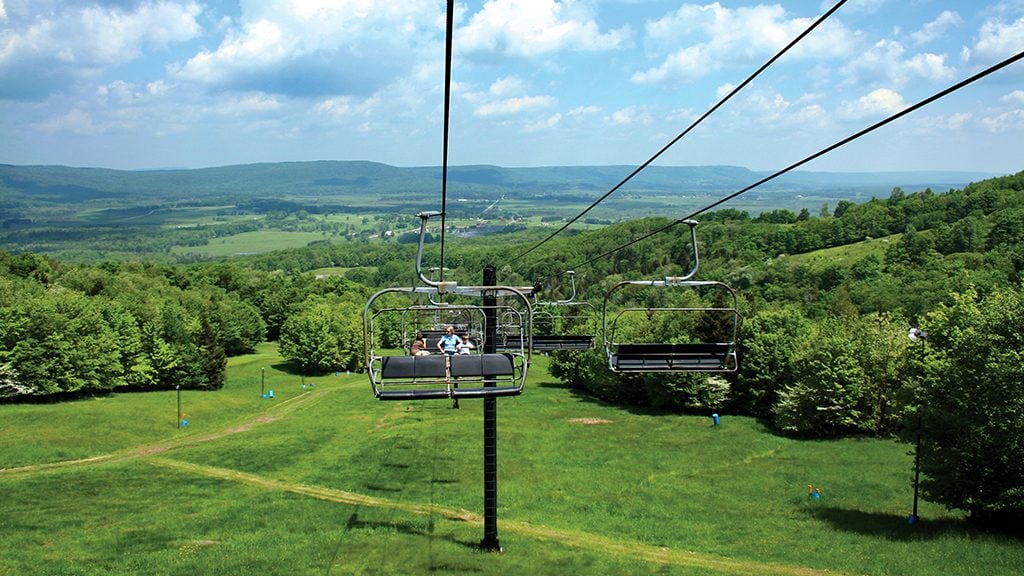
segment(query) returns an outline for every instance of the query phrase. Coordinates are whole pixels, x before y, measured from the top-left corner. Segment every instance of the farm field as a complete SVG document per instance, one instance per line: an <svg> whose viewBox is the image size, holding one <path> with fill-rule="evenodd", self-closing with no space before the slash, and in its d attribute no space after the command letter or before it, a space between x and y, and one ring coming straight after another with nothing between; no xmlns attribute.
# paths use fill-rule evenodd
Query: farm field
<svg viewBox="0 0 1024 576"><path fill-rule="evenodd" d="M717 427L708 415L666 414L608 406L577 394L547 374L545 357L537 357L523 396L498 401L499 537L505 552L491 555L475 549L482 534L482 418L480 401L464 401L459 411L442 401L385 403L374 400L363 374L342 374L303 379L287 372L273 344L263 344L255 354L231 359L225 388L215 392L184 391L181 395L188 426L178 429L176 392L129 394L59 404L0 405L0 574L514 574L1018 574L1024 558L1019 540L970 530L958 515L922 501L919 525L910 526L912 459L905 444L867 438L805 441L776 436L754 419L723 414ZM808 499L808 483L823 489L821 501ZM274 398L263 399L260 391L275 390Z"/></svg>
<svg viewBox="0 0 1024 576"><path fill-rule="evenodd" d="M262 253L282 249L303 247L314 241L326 239L327 234L318 232L295 232L276 230L261 230L252 232L245 232L226 237L213 239L203 246L177 246L172 249L172 253L196 255L207 258L220 258L241 255Z"/></svg>

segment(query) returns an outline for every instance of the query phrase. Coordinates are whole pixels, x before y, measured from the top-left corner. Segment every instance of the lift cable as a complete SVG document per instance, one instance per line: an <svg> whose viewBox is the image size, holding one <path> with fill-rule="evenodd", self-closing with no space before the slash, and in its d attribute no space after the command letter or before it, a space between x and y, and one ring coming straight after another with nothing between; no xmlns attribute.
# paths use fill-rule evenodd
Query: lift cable
<svg viewBox="0 0 1024 576"><path fill-rule="evenodd" d="M510 263L514 263L532 252L565 230L614 193L652 163L746 86L839 9L848 0L841 0L816 20L805 30L732 90L692 123L672 140L597 200L550 235L524 252L514 257Z"/></svg>
<svg viewBox="0 0 1024 576"><path fill-rule="evenodd" d="M576 269L583 267L667 230L741 195L861 137L985 77L1024 58L1024 50L986 69L900 111L797 162L790 165L748 186L667 225L636 238L623 245L605 252L577 265Z"/></svg>
<svg viewBox="0 0 1024 576"><path fill-rule="evenodd" d="M452 66L454 14L454 0L447 0L446 19L446 43L445 66L443 143L441 216L440 251L440 281L444 281L446 213L448 170L449 135Z"/></svg>

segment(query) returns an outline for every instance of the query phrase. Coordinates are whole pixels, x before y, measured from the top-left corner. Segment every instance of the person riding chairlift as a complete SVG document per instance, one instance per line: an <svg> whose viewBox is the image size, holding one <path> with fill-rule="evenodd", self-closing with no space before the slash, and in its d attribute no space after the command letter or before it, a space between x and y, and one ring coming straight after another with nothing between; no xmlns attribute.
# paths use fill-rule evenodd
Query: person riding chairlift
<svg viewBox="0 0 1024 576"><path fill-rule="evenodd" d="M422 333L417 333L415 338L410 346L410 354L416 356L421 356L430 355L428 348L427 342Z"/></svg>
<svg viewBox="0 0 1024 576"><path fill-rule="evenodd" d="M454 334L454 327L449 325L446 329L446 334L440 338L437 344L437 348L446 355L449 356L456 354L460 343L461 342L458 336Z"/></svg>
<svg viewBox="0 0 1024 576"><path fill-rule="evenodd" d="M475 348L474 344L471 342L468 336L463 336L462 340L457 346L457 353L459 354L466 355L471 354L471 350Z"/></svg>

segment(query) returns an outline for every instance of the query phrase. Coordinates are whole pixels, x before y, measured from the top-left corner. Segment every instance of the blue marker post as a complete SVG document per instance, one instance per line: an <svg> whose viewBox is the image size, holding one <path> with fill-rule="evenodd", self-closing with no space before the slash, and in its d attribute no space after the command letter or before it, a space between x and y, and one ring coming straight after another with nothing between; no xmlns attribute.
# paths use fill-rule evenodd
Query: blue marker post
<svg viewBox="0 0 1024 576"><path fill-rule="evenodd" d="M714 412L711 416L713 421L713 426L719 426L720 422L720 418L718 414Z"/></svg>

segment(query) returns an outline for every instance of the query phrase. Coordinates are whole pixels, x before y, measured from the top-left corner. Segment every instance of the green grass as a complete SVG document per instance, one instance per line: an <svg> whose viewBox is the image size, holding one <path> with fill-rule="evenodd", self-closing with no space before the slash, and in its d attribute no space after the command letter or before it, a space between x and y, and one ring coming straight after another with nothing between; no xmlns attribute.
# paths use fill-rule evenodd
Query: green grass
<svg viewBox="0 0 1024 576"><path fill-rule="evenodd" d="M231 359L229 384L222 391L183 394L191 425L176 429L174 393L128 394L53 406L0 405L0 493L0 574L654 574L1017 574L1024 561L1020 540L970 531L958 515L923 501L917 527L906 524L912 498L909 447L885 440L801 441L775 436L754 420L724 414L717 428L706 415L660 414L605 405L575 394L545 373L546 359L538 357L524 396L498 400L500 556L475 549L482 535L482 402L465 400L457 411L444 401L383 403L374 400L364 376L354 374L305 379L316 387L301 389L300 379L281 370L275 347L266 344L254 355ZM276 398L259 398L261 368ZM808 483L824 488L822 502L807 499ZM79 463L57 462L113 455Z"/></svg>
<svg viewBox="0 0 1024 576"><path fill-rule="evenodd" d="M176 254L194 254L199 256L216 258L247 254L254 254L286 249L303 247L316 240L323 240L329 237L325 232L293 232L278 230L259 230L261 231L246 232L214 239L204 246L176 246L171 251Z"/></svg>
<svg viewBox="0 0 1024 576"><path fill-rule="evenodd" d="M871 239L847 245L813 251L808 253L784 256L780 260L805 264L813 271L820 271L826 267L840 265L847 268L867 256L875 255L882 259L886 250L890 245L899 241L901 234L897 234L888 237Z"/></svg>

